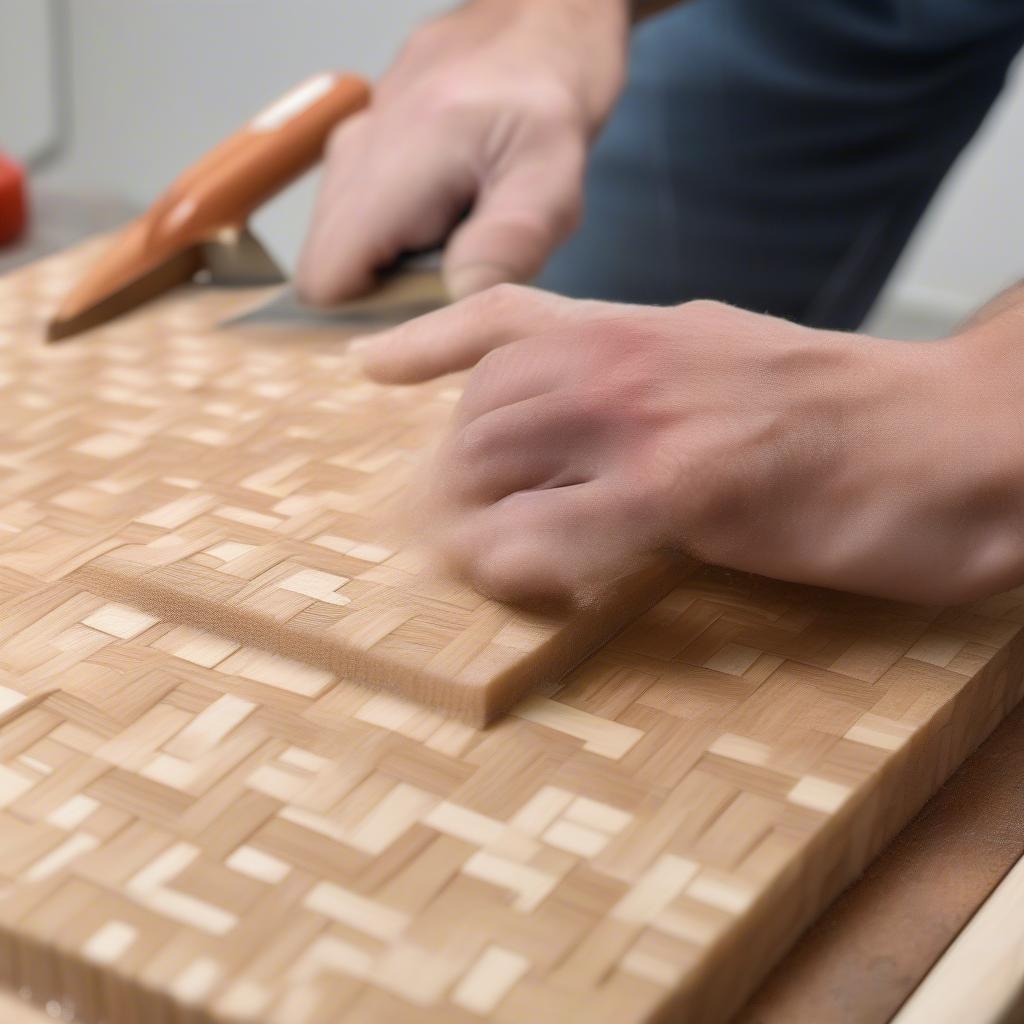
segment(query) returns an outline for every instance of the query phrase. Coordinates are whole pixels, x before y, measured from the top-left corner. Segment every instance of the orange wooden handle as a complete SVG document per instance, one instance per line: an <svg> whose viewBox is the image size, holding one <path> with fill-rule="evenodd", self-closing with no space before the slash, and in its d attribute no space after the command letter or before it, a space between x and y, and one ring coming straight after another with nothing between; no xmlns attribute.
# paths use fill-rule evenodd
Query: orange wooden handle
<svg viewBox="0 0 1024 1024"><path fill-rule="evenodd" d="M316 163L335 124L366 106L370 97L369 84L355 76L324 73L301 84L251 120L243 129L224 141L181 175L146 216L154 235L150 242L158 247L184 245L207 239L225 229L243 226L251 213Z"/></svg>
<svg viewBox="0 0 1024 1024"><path fill-rule="evenodd" d="M371 94L368 84L355 76L324 74L311 79L291 91L218 146L178 178L155 205L119 233L109 247L62 303L54 322L69 323L173 258L185 259L180 273L200 263L194 248L226 231L242 228L251 213L316 162L334 125L367 105Z"/></svg>

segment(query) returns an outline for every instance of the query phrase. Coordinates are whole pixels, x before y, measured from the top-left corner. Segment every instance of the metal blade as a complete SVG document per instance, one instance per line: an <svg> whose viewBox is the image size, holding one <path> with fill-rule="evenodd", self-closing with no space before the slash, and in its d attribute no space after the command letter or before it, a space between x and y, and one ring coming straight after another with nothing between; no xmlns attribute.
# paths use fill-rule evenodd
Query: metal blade
<svg viewBox="0 0 1024 1024"><path fill-rule="evenodd" d="M201 246L202 256L209 284L238 287L270 285L284 283L285 277L277 263L264 246L247 227L228 230Z"/></svg>
<svg viewBox="0 0 1024 1024"><path fill-rule="evenodd" d="M305 304L293 286L285 288L261 305L226 320L222 326L239 325L283 325L320 326L365 331L393 326L439 308L449 301L439 269L441 259L436 251L405 256L392 268L381 275L377 289L369 295L331 308L316 307Z"/></svg>

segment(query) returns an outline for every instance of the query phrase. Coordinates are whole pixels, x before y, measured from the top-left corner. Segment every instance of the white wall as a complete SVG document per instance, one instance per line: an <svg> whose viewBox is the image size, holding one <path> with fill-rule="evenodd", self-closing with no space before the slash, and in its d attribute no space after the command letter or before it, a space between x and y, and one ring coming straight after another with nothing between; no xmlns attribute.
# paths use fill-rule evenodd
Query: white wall
<svg viewBox="0 0 1024 1024"><path fill-rule="evenodd" d="M48 147L57 129L54 119L53 73L51 45L50 5L44 0L0 0L0 148L22 160L29 159Z"/></svg>
<svg viewBox="0 0 1024 1024"><path fill-rule="evenodd" d="M145 205L180 168L278 94L317 69L336 66L375 76L383 70L410 29L421 18L450 6L451 0L64 0L70 7L75 133L69 153L56 170L55 179L66 184L103 188ZM893 308L898 313L896 330L924 333L936 330L1024 272L1024 211L1019 178L1024 159L1024 83L1020 76L952 176L902 264L886 296L879 329L891 329ZM41 45L31 23L46 0L0 0L0 145L15 120L23 127L45 117L47 101L38 99L30 74L15 92L4 77L5 47L18 54L19 66L44 66L24 59ZM307 181L280 200L261 218L260 227L288 263L297 249L311 200L313 182Z"/></svg>
<svg viewBox="0 0 1024 1024"><path fill-rule="evenodd" d="M1024 59L1019 59L1011 72L1008 86L968 150L961 157L944 184L900 262L876 313L875 322L890 328L895 317L913 333L932 334L966 316L998 291L1024 276L1024 191L1021 186L1021 171L1024 166Z"/></svg>
<svg viewBox="0 0 1024 1024"><path fill-rule="evenodd" d="M339 68L375 77L384 71L404 38L419 20L446 7L445 0L70 0L75 132L69 157L59 168L59 181L111 189L143 205L152 200L177 172L283 92L320 69ZM314 182L311 176L263 211L256 226L286 264L293 264L312 200Z"/></svg>

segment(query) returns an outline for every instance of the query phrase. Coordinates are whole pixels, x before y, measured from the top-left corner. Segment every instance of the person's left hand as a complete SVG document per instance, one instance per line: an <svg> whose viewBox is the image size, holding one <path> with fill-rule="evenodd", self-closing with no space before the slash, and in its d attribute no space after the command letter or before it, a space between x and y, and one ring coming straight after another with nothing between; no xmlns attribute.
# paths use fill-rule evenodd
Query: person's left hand
<svg viewBox="0 0 1024 1024"><path fill-rule="evenodd" d="M512 600L581 598L659 549L681 550L720 565L798 581L933 603L960 600L1010 583L983 552L1016 526L978 498L1016 469L1003 463L974 410L985 405L966 380L963 342L901 344L813 329L706 301L659 309L573 301L519 286L501 286L364 342L366 372L380 381L411 383L476 365L433 470L425 527L449 565L489 596Z"/></svg>

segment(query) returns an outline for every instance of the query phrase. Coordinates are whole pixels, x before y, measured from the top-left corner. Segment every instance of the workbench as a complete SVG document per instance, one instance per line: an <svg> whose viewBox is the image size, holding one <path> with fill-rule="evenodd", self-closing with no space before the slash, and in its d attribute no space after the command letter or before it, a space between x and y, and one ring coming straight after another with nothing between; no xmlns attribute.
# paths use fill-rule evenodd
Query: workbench
<svg viewBox="0 0 1024 1024"><path fill-rule="evenodd" d="M662 566L622 598L604 596L614 614L594 622L508 610L433 576L385 530L378 513L401 489L416 450L437 438L458 395L457 379L400 391L365 383L338 332L218 326L259 297L186 288L129 318L52 350L40 342L46 315L90 253L63 256L0 282L0 377L5 381L0 460L0 829L0 967L8 984L80 1017L315 1024L342 1021L718 1021L739 1010L772 966L1017 705L1024 689L1024 592L950 609L909 606L783 584L706 567ZM848 949L840 954L845 989L893 1011L935 959L925 952L888 985L857 981ZM993 859L929 934L936 955L1003 870ZM468 721L431 698L449 680L485 690L513 678L527 689L478 702ZM767 1021L793 984L779 974L749 1012ZM820 940L793 961L796 973L829 948ZM589 655L564 639L585 635Z"/></svg>

